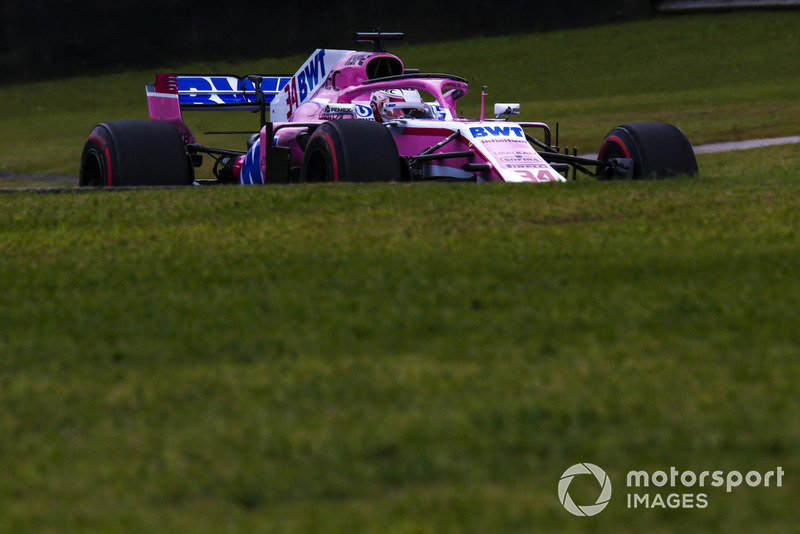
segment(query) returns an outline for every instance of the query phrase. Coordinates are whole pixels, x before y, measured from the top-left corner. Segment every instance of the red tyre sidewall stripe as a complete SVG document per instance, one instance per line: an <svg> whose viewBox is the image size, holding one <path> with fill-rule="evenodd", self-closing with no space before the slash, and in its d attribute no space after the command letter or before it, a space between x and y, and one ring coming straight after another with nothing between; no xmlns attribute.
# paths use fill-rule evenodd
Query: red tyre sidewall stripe
<svg viewBox="0 0 800 534"><path fill-rule="evenodd" d="M339 174L338 169L338 163L336 151L334 145L330 136L327 132L323 132L323 135L329 147L332 159L333 169L333 174L334 182L338 183Z"/></svg>
<svg viewBox="0 0 800 534"><path fill-rule="evenodd" d="M99 134L94 131L89 135L89 140L95 143L104 151L106 159L106 168L108 175L108 186L111 187L112 185L112 174L110 152L107 144L105 140Z"/></svg>
<svg viewBox="0 0 800 534"><path fill-rule="evenodd" d="M604 144L603 149L599 155L598 154L598 159L602 160L607 150L607 146L609 142L613 142L617 144L622 150L626 158L631 159L630 153L627 147L623 141L617 136L609 136Z"/></svg>

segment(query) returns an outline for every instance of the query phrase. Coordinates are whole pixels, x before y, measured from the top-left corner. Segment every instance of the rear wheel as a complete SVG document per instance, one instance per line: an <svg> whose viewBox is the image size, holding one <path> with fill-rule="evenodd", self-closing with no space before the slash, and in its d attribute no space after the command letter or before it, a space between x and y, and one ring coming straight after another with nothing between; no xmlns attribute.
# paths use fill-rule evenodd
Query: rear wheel
<svg viewBox="0 0 800 534"><path fill-rule="evenodd" d="M682 131L674 125L654 122L644 122L615 127L606 137L599 151L598 159L605 162L612 160L629 159L633 162L632 175L633 179L656 178L664 178L677 175L690 174L698 174L697 162L691 145ZM613 165L607 165L608 174L613 174Z"/></svg>
<svg viewBox="0 0 800 534"><path fill-rule="evenodd" d="M304 155L300 175L301 182L336 182L340 181L363 182L400 181L401 177L400 160L396 144L390 132L377 122L353 119L342 119L327 122L320 125L310 137Z"/></svg>
<svg viewBox="0 0 800 534"><path fill-rule="evenodd" d="M112 121L95 126L87 139L82 153L79 180L79 186L141 186L188 185L193 182L193 169L181 137L175 128L167 123L156 121Z"/></svg>

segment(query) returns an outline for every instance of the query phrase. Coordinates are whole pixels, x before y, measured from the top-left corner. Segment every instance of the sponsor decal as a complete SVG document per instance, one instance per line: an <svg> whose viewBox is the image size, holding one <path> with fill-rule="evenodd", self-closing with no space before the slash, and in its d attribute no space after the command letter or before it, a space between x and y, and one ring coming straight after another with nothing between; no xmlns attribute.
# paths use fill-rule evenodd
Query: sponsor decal
<svg viewBox="0 0 800 534"><path fill-rule="evenodd" d="M509 138L526 138L522 128L518 126L479 126L477 127L470 127L469 130L474 138L492 137Z"/></svg>
<svg viewBox="0 0 800 534"><path fill-rule="evenodd" d="M185 105L221 105L252 104L257 102L257 98L255 85L252 81L231 76L187 76L183 75L177 77L177 85L179 94L180 104ZM265 100L268 104L289 81L289 77L272 76L263 78L261 88L265 95Z"/></svg>
<svg viewBox="0 0 800 534"><path fill-rule="evenodd" d="M353 115L354 113L354 106L350 104L327 104L324 109L324 113L330 115L342 115L346 114Z"/></svg>
<svg viewBox="0 0 800 534"><path fill-rule="evenodd" d="M373 54L365 53L360 54L354 54L346 61L345 65L348 66L361 65Z"/></svg>
<svg viewBox="0 0 800 534"><path fill-rule="evenodd" d="M260 185L264 184L264 176L262 170L265 166L265 162L260 158L261 150L261 142L258 138L247 153L242 165L239 184L244 185Z"/></svg>
<svg viewBox="0 0 800 534"><path fill-rule="evenodd" d="M433 118L437 120L444 121L449 121L453 119L449 110L441 107L438 103L431 103L429 105L433 113Z"/></svg>
<svg viewBox="0 0 800 534"><path fill-rule="evenodd" d="M362 104L355 104L356 118L364 120L374 120L374 115L372 110L370 106Z"/></svg>
<svg viewBox="0 0 800 534"><path fill-rule="evenodd" d="M324 86L329 75L339 62L355 52L347 50L327 49L319 49L314 52L282 88L280 94L271 102L270 111L273 122L289 121L301 105L311 100L320 88Z"/></svg>
<svg viewBox="0 0 800 534"><path fill-rule="evenodd" d="M374 120L373 112L369 105L356 103L350 104L344 104L330 103L325 106L320 116L320 120L331 120L339 118L353 118L363 120Z"/></svg>
<svg viewBox="0 0 800 534"><path fill-rule="evenodd" d="M320 49L314 55L310 57L297 73L283 89L288 107L287 117L291 117L299 106L306 101L313 92L325 81L325 77L327 72L325 66L325 59L326 49Z"/></svg>
<svg viewBox="0 0 800 534"><path fill-rule="evenodd" d="M517 165L521 165L525 167L546 168L549 166L541 162L541 158L529 150L519 149L520 150L506 151L498 151L494 154L500 161L510 167Z"/></svg>
<svg viewBox="0 0 800 534"><path fill-rule="evenodd" d="M442 85L442 93L446 93L450 91L460 91L461 93L454 96L454 100L460 98L466 94L468 88L467 84L460 82L447 82Z"/></svg>

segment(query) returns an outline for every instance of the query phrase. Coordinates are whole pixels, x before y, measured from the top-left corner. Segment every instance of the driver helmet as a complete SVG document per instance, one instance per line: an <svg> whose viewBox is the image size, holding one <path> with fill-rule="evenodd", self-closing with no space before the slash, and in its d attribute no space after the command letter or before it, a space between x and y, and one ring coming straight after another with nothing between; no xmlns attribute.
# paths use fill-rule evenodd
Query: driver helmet
<svg viewBox="0 0 800 534"><path fill-rule="evenodd" d="M415 90L390 89L373 92L370 99L370 104L375 120L379 122L387 122L405 117L406 112L406 107L394 106L390 104L396 103L406 103L419 104L421 108L423 104L419 93Z"/></svg>

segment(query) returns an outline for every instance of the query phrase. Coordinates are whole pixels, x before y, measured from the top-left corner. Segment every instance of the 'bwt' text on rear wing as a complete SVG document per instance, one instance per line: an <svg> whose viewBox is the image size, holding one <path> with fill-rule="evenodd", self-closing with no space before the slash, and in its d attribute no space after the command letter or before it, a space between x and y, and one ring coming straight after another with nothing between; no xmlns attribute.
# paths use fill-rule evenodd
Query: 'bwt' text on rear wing
<svg viewBox="0 0 800 534"><path fill-rule="evenodd" d="M155 84L146 85L148 96L155 93L177 95L181 109L187 110L220 110L259 111L263 105L268 105L290 80L292 76L260 76L254 75L243 77L227 75L187 75L157 74Z"/></svg>

